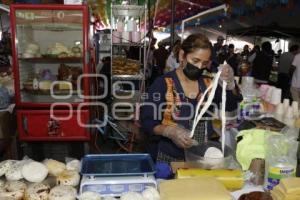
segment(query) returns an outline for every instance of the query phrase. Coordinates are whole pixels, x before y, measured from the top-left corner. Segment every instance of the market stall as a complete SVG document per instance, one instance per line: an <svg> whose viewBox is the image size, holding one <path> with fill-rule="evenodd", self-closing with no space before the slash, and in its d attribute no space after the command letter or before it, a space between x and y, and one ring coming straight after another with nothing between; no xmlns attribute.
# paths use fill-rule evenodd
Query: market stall
<svg viewBox="0 0 300 200"><path fill-rule="evenodd" d="M108 105L103 103L97 98L92 98L94 87L88 74L94 70L93 50L89 40L89 19L87 5L66 6L58 5L12 5L13 57L16 92L17 119L20 142L35 142L39 145L43 142L88 142L93 135L87 124L91 123L96 130L96 144L99 133L117 142L119 151L131 152L126 154L105 154L99 151L95 155L86 151L80 159L72 158L73 155L66 155L60 160L54 159L44 153L45 157L41 160L24 157L12 160L11 156L0 162L0 200L114 200L254 200L258 199L275 200L300 200L300 178L296 178L298 163L297 153L300 122L298 102L287 100L281 101L281 90L268 84L257 85L252 77L242 77L238 86L244 98L239 104L236 113L225 113L226 97L226 83L220 81L221 72L210 74L214 79L198 103L190 135L191 139L198 123L208 110L217 87L222 83L222 104L217 117L213 121L215 136L214 141L204 141L184 150L185 161L166 163L154 162L150 154L134 152L135 138L128 120L123 123L124 130L120 130L115 118L106 113L101 117L90 114L95 110L87 106L101 105L107 109ZM125 90L122 84L138 80L139 90L144 90L145 85L140 84L145 81L147 59L146 48L146 39L141 35L146 35L147 6L138 2L134 5L119 5L119 0L102 9L110 10L112 23L115 30L99 33L99 53L105 53L112 58L107 62L112 85L116 82L121 82L118 87L112 88L112 92L122 101L136 105L136 96L140 99L143 91L134 91L138 94L129 98L124 95L133 92ZM207 9L212 5L217 5L216 10L226 11L227 7L218 3L198 7L196 1L190 1L191 6L195 6L199 10ZM127 58L124 49L134 46L139 53L138 59ZM168 24L167 20L155 21L157 25ZM132 111L125 110L121 115L127 117ZM133 19L124 19L129 12ZM100 127L104 120L108 122L106 126ZM103 25L108 25L107 20L103 20ZM126 32L123 22L127 22ZM101 12L99 16L108 17ZM203 101L206 94L208 101ZM62 153L55 148L57 154ZM12 110L4 108L5 112ZM166 0L161 2L167 5Z"/></svg>

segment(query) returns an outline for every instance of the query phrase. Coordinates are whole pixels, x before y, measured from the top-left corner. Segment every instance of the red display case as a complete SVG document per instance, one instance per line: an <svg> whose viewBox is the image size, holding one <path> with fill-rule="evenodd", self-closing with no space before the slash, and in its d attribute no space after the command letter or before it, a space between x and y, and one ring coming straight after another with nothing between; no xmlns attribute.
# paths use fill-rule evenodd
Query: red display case
<svg viewBox="0 0 300 200"><path fill-rule="evenodd" d="M38 5L12 4L10 8L13 52L13 63L18 124L19 136L20 140L25 141L60 141L89 140L89 134L87 129L79 123L79 119L87 123L89 120L89 112L88 108L79 111L80 104L87 103L88 99L86 97L91 95L91 83L87 75L92 71L91 67L89 33L89 18L88 7L85 5ZM73 110L71 113L72 116L67 119L56 120L52 118L51 114L66 115L70 113L69 110L63 110L66 105ZM51 128L51 123L54 123L55 134ZM51 111L53 103L55 103L55 110ZM55 129L56 124L59 127Z"/></svg>

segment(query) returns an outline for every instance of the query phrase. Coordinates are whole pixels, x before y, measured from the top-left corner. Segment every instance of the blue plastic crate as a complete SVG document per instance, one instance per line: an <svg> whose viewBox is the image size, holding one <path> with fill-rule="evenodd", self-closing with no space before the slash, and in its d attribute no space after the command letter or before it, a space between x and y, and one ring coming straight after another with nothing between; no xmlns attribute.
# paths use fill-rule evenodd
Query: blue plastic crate
<svg viewBox="0 0 300 200"><path fill-rule="evenodd" d="M147 175L152 175L155 173L155 169L154 164L149 154L103 154L99 155L86 155L82 160L82 164L81 173L82 175L97 176L126 176Z"/></svg>

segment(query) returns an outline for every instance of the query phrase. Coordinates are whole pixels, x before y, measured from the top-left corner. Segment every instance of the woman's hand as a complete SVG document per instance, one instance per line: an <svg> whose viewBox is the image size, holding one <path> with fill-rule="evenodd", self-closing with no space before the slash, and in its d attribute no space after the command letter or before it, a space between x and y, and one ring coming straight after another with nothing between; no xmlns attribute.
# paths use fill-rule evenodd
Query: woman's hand
<svg viewBox="0 0 300 200"><path fill-rule="evenodd" d="M172 140L178 147L183 148L189 148L197 143L197 142L189 137L189 131L178 126L166 126L162 134L163 136L168 138Z"/></svg>
<svg viewBox="0 0 300 200"><path fill-rule="evenodd" d="M234 89L235 85L234 78L234 74L233 70L231 66L227 64L223 65L222 64L221 70L222 70L220 78L221 84L224 81L228 82L227 83L227 89L230 90Z"/></svg>

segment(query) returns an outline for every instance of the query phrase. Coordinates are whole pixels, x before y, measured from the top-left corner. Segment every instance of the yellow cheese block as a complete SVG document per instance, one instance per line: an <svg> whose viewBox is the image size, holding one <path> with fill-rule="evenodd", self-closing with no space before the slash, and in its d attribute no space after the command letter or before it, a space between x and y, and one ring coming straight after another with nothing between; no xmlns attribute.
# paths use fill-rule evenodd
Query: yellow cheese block
<svg viewBox="0 0 300 200"><path fill-rule="evenodd" d="M295 177L291 177L289 178L285 178L280 180L280 182L279 186L283 189L285 193L290 194L300 195L300 178Z"/></svg>
<svg viewBox="0 0 300 200"><path fill-rule="evenodd" d="M161 200L232 200L230 193L226 189L219 181L214 178L210 177L195 177L197 178L176 179L172 180L164 181L160 183L159 187L161 198Z"/></svg>
<svg viewBox="0 0 300 200"><path fill-rule="evenodd" d="M271 191L271 195L273 199L274 200L300 200L300 195L295 195L283 194L277 190L273 190Z"/></svg>
<svg viewBox="0 0 300 200"><path fill-rule="evenodd" d="M58 86L59 84L59 90L72 90L72 84L69 82L59 82Z"/></svg>
<svg viewBox="0 0 300 200"><path fill-rule="evenodd" d="M190 168L188 169L178 169L176 175L178 179L186 178L199 177L213 177L220 181L227 189L232 190L237 190L242 188L244 184L243 174L241 170L234 170L220 169L208 170L202 169Z"/></svg>

